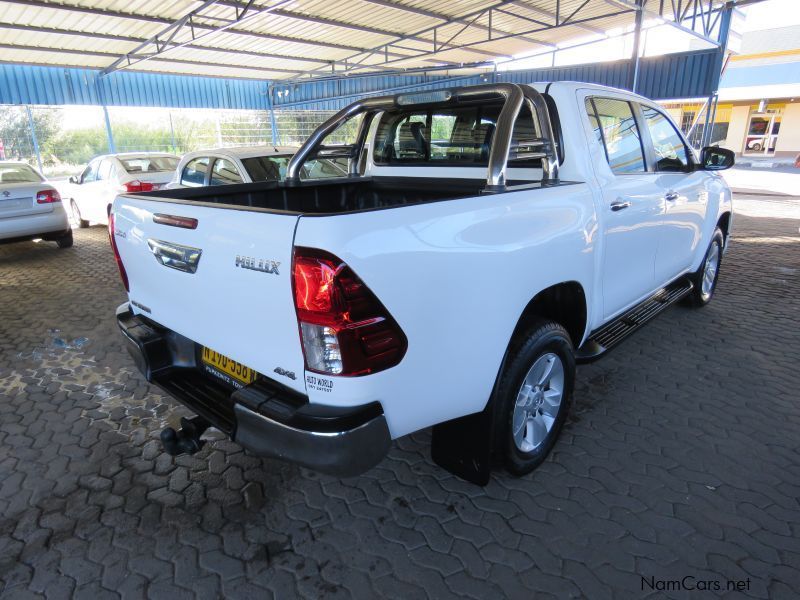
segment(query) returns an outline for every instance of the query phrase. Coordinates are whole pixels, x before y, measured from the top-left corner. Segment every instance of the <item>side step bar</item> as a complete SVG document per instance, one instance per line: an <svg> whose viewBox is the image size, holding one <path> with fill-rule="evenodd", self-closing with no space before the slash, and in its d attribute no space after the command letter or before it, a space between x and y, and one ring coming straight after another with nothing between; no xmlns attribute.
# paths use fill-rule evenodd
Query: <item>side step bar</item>
<svg viewBox="0 0 800 600"><path fill-rule="evenodd" d="M650 297L607 324L592 332L587 340L576 352L576 362L580 364L588 363L598 359L664 310L690 293L694 287L692 282L686 278L682 278L661 289Z"/></svg>

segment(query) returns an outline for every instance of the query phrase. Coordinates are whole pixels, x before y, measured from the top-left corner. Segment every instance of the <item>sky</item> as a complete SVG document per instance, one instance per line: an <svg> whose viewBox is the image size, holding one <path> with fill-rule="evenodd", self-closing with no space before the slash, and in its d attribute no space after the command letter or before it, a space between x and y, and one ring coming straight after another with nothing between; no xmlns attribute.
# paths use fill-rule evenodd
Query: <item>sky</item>
<svg viewBox="0 0 800 600"><path fill-rule="evenodd" d="M796 25L800 25L800 0L767 0L764 2L751 5L739 9L745 13L745 19L739 31L744 32Z"/></svg>

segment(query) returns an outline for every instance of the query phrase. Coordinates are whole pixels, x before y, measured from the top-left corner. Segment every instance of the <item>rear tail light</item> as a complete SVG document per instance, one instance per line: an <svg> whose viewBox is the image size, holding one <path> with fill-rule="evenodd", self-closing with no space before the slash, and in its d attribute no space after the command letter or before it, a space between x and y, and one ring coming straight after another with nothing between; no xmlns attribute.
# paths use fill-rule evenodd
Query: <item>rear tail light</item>
<svg viewBox="0 0 800 600"><path fill-rule="evenodd" d="M354 376L373 373L395 366L402 360L407 348L407 339L400 327L379 300L350 267L332 254L317 249L295 248L293 268L293 282L295 303L307 370L333 375Z"/></svg>
<svg viewBox="0 0 800 600"><path fill-rule="evenodd" d="M124 188L127 193L144 192L152 191L154 188L154 184L149 182L145 182L137 180L133 180L135 181L128 182L124 184Z"/></svg>
<svg viewBox="0 0 800 600"><path fill-rule="evenodd" d="M61 198L58 192L53 189L48 190L42 190L36 194L36 200L38 204L46 204L60 202Z"/></svg>
<svg viewBox="0 0 800 600"><path fill-rule="evenodd" d="M119 253L114 234L115 228L115 216L113 212L110 212L108 219L108 229L110 242L118 269L126 292L129 292L129 283L127 274Z"/></svg>

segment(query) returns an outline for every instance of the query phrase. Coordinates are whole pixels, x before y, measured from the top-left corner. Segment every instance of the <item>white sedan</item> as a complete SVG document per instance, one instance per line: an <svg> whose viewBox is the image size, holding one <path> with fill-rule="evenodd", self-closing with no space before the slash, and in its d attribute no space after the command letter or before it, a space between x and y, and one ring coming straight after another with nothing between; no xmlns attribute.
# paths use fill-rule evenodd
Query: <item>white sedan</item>
<svg viewBox="0 0 800 600"><path fill-rule="evenodd" d="M195 187L282 180L285 176L286 168L290 159L298 148L289 146L248 146L244 147L218 148L191 152L182 157L172 180L166 187L171 189L189 187ZM301 179L317 179L346 176L348 172L347 162L336 159L309 160L301 173Z"/></svg>
<svg viewBox="0 0 800 600"><path fill-rule="evenodd" d="M58 191L36 170L23 162L9 161L0 161L0 244L39 238L57 243L59 248L70 248L73 244L73 238L67 215Z"/></svg>
<svg viewBox="0 0 800 600"><path fill-rule="evenodd" d="M89 226L90 222L107 224L109 211L115 197L121 193L145 192L160 189L166 185L171 179L179 160L174 154L142 152L105 155L94 158L79 176L71 176L68 202L75 223L81 228Z"/></svg>

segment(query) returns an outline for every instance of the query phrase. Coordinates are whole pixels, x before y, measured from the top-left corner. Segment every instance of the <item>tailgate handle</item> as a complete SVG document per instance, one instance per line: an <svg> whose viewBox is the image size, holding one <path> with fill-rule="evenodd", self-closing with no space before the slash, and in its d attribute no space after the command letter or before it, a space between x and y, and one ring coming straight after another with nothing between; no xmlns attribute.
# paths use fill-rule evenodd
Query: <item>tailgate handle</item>
<svg viewBox="0 0 800 600"><path fill-rule="evenodd" d="M191 247L154 239L148 239L147 242L150 249L158 262L165 266L189 273L195 273L202 253L201 249Z"/></svg>

